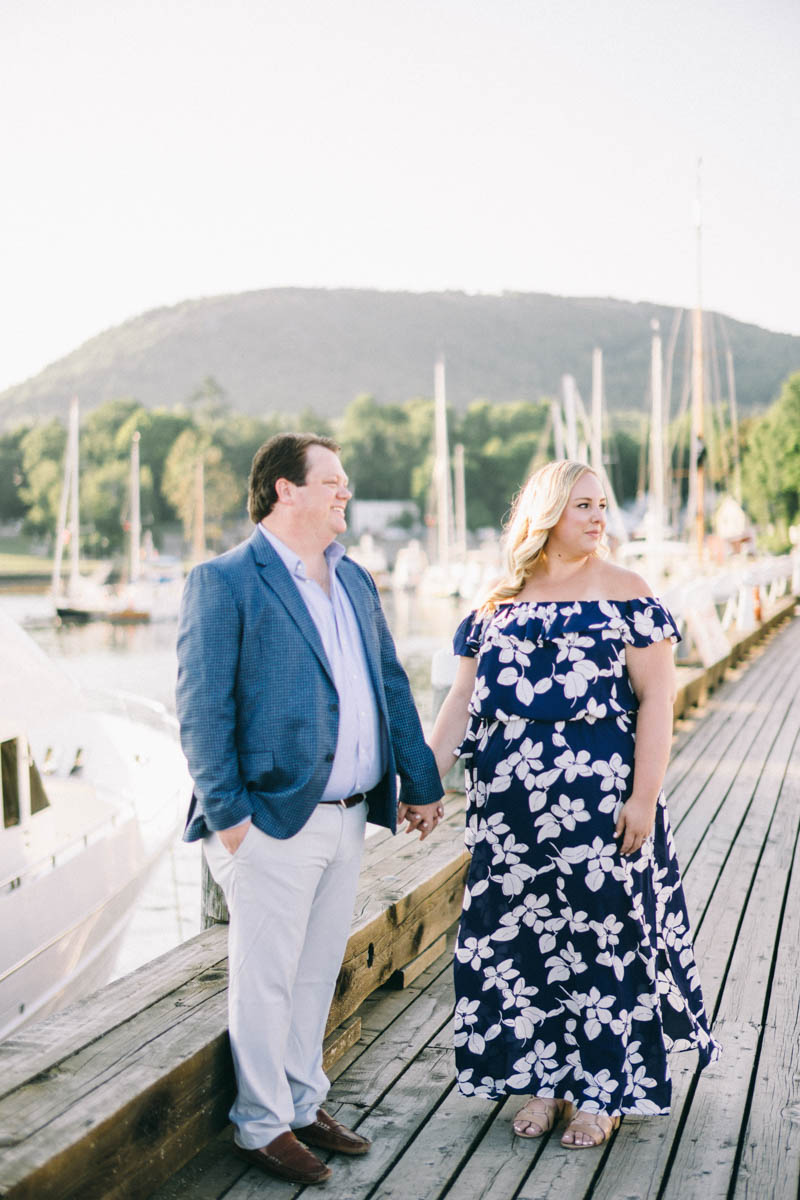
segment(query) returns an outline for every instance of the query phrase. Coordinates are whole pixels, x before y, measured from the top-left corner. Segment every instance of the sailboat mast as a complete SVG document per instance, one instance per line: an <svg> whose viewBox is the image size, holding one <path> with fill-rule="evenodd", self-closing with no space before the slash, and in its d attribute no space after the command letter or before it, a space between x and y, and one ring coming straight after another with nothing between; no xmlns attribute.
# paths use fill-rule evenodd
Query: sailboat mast
<svg viewBox="0 0 800 1200"><path fill-rule="evenodd" d="M71 470L70 453L72 440L71 433L71 428L73 420L72 411L73 405L77 402L74 397L70 407L67 437L64 458L64 470L60 500L54 551L54 558L52 576L52 595L56 602L62 591L61 571L68 509L71 487Z"/></svg>
<svg viewBox="0 0 800 1200"><path fill-rule="evenodd" d="M554 447L554 458L561 461L567 457L565 449L561 403L556 399L551 400L551 419L553 431Z"/></svg>
<svg viewBox="0 0 800 1200"><path fill-rule="evenodd" d="M467 547L466 528L465 466L464 444L458 442L454 447L454 498L455 520L455 550L459 561L464 561Z"/></svg>
<svg viewBox="0 0 800 1200"><path fill-rule="evenodd" d="M79 584L80 573L79 568L79 545L80 527L79 504L79 402L77 397L73 397L70 406L68 441L67 452L70 473L70 563L69 590L74 594Z"/></svg>
<svg viewBox="0 0 800 1200"><path fill-rule="evenodd" d="M141 522L140 499L140 457L139 453L140 433L136 431L132 434L130 469L130 503L131 507L130 522L130 554L129 577L131 583L135 583L139 579L140 566Z"/></svg>
<svg viewBox="0 0 800 1200"><path fill-rule="evenodd" d="M452 517L451 487L446 406L445 367L444 358L440 356L435 365L435 469L437 524L437 546L439 563L446 564L450 561Z"/></svg>
<svg viewBox="0 0 800 1200"><path fill-rule="evenodd" d="M562 389L565 423L566 455L568 459L575 461L578 457L577 430L577 418L576 385L574 377L566 373L562 378Z"/></svg>
<svg viewBox="0 0 800 1200"><path fill-rule="evenodd" d="M602 452L603 438L603 353L601 348L597 347L593 349L592 364L592 392L591 415L591 465L599 478L602 474L603 462Z"/></svg>
<svg viewBox="0 0 800 1200"><path fill-rule="evenodd" d="M723 322L722 329L726 345L725 354L731 428L734 486L734 497L741 506L742 498L741 469L741 459L735 382L734 365L732 353L726 329Z"/></svg>
<svg viewBox="0 0 800 1200"><path fill-rule="evenodd" d="M655 543L661 543L664 535L664 454L663 431L663 390L662 347L658 320L652 320L651 325L653 332L651 351L651 410L650 489L652 518L651 525L651 537Z"/></svg>
<svg viewBox="0 0 800 1200"><path fill-rule="evenodd" d="M698 557L702 559L705 530L705 497L704 492L705 476L704 404L703 318L702 299L702 234L701 179L702 159L698 159L697 172L696 250L697 256L697 299L693 317L692 392L692 420L691 469L693 474L695 511L695 538Z"/></svg>

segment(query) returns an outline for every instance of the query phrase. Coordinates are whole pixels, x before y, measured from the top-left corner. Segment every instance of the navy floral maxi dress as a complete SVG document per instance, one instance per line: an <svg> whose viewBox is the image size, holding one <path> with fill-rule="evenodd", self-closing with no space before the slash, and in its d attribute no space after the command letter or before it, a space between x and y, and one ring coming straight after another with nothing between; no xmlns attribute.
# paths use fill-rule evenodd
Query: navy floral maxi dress
<svg viewBox="0 0 800 1200"><path fill-rule="evenodd" d="M463 1094L498 1099L512 1092L564 1098L589 1111L647 1115L668 1113L672 1088L666 1052L697 1048L703 1067L719 1055L705 1013L664 795L659 796L654 830L639 852L622 858L614 832L619 810L631 791L637 702L625 664L625 648L680 638L672 618L659 600L639 599L624 602L510 603L486 618L467 617L454 635L455 654L479 659L467 731L459 752L466 768L467 843L472 855L455 955L455 1042L459 1089Z"/></svg>

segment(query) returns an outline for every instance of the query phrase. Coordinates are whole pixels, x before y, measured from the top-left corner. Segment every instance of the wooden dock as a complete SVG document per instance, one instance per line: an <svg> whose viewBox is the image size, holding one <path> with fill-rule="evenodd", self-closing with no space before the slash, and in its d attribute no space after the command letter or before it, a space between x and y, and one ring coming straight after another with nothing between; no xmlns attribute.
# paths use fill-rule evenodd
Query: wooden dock
<svg viewBox="0 0 800 1200"><path fill-rule="evenodd" d="M460 1097L454 1088L451 1035L453 997L449 954L444 954L404 991L379 990L362 1005L360 1041L335 1066L330 1111L374 1141L373 1151L361 1160L334 1159L335 1174L322 1193L334 1200L580 1200L747 1198L753 1200L795 1200L800 1182L800 929L800 620L776 636L752 664L739 667L699 713L680 720L667 786L707 1004L724 1047L724 1057L697 1078L694 1053L673 1056L674 1100L670 1118L625 1119L608 1148L576 1152L563 1149L555 1136L538 1142L514 1138L510 1122L521 1101L512 1096L502 1106ZM157 1200L245 1200L295 1197L303 1190L269 1179L232 1157L227 1132L156 1193Z"/></svg>
<svg viewBox="0 0 800 1200"><path fill-rule="evenodd" d="M800 1181L800 753L800 620L794 619L738 663L698 710L683 707L666 785L708 1009L724 1047L723 1057L698 1078L693 1054L675 1055L673 1109L670 1118L625 1119L609 1145L596 1150L566 1151L555 1136L534 1141L515 1138L510 1127L519 1096L498 1105L459 1096L455 1090L451 1040L453 998L449 946L464 864L460 846L461 800L450 798L447 819L422 858L417 840L379 838L369 852L374 886L363 891L331 1019L329 1111L373 1140L373 1150L362 1159L333 1158L334 1176L324 1188L308 1191L335 1200L630 1200L795 1199ZM99 999L26 1029L0 1049L0 1195L18 1198L152 1197L156 1200L289 1200L305 1190L267 1177L233 1157L224 1116L232 1088L224 1025L224 930L213 930L98 994ZM686 688L706 687L708 674L691 678ZM187 1164L167 1179L170 1162Z"/></svg>

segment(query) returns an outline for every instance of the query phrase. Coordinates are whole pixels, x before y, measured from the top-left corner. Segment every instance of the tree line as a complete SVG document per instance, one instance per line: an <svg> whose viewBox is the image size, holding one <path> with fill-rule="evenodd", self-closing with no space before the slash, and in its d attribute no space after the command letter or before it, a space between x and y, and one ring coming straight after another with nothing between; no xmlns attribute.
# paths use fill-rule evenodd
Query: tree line
<svg viewBox="0 0 800 1200"><path fill-rule="evenodd" d="M203 461L207 544L219 548L225 526L245 516L246 481L253 453L269 437L283 429L312 430L337 438L356 499L414 499L423 518L429 503L433 465L433 400L424 397L385 406L370 396L357 396L334 422L309 411L256 418L231 410L212 379L188 403L172 409L146 409L133 400L113 400L87 414L81 422L80 465L82 548L87 554L106 555L122 548L128 511L128 463L133 432L140 433L141 511L145 528L151 529L157 545L164 530L179 521L189 538L195 506L195 464ZM549 401L494 404L479 399L460 412L449 412L450 441L464 446L468 528L499 527L515 492L533 466L554 456ZM788 529L800 512L800 373L789 378L773 407L743 424L742 482L744 503L754 521L770 529L774 543L788 542ZM56 418L48 422L22 426L0 435L0 521L20 520L28 533L48 538L56 527L67 428ZM640 413L621 417L606 442L607 469L620 504L631 500L644 489L647 430ZM722 491L730 470L730 446L723 436L709 454L712 484ZM678 477L689 475L681 456L689 454L687 437L674 465ZM674 442L682 445L679 429Z"/></svg>

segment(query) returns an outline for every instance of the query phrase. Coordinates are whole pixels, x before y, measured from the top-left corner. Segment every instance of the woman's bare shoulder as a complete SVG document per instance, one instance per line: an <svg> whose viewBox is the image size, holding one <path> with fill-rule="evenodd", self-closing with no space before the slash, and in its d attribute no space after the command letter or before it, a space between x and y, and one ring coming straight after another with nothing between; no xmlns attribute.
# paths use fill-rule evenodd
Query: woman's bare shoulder
<svg viewBox="0 0 800 1200"><path fill-rule="evenodd" d="M654 594L650 586L644 578L636 572L609 562L604 561L599 563L598 581L601 585L607 599L614 601L624 601L640 598L650 597Z"/></svg>

